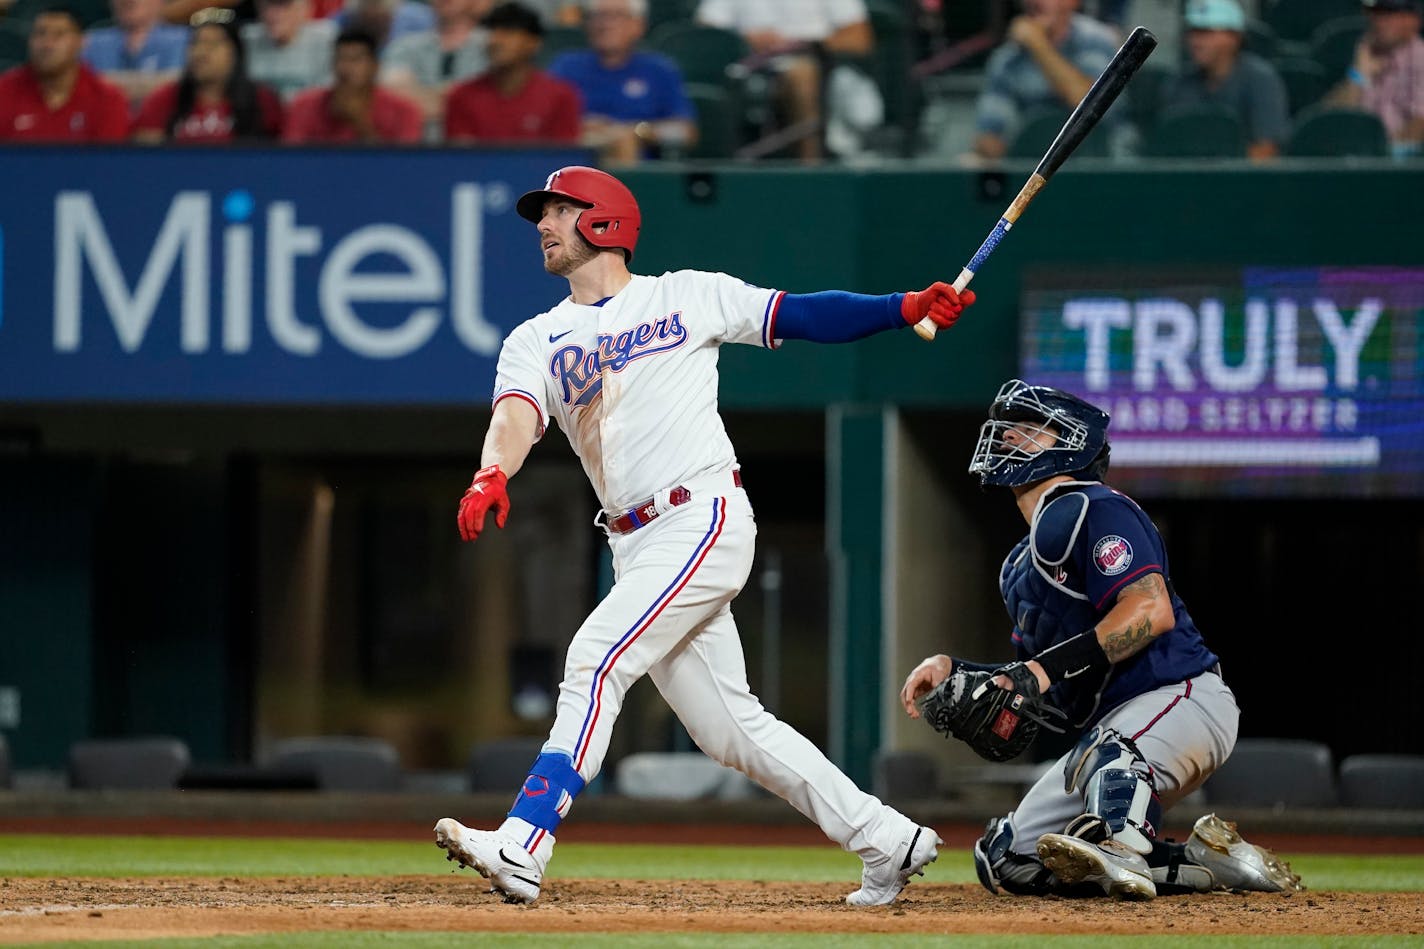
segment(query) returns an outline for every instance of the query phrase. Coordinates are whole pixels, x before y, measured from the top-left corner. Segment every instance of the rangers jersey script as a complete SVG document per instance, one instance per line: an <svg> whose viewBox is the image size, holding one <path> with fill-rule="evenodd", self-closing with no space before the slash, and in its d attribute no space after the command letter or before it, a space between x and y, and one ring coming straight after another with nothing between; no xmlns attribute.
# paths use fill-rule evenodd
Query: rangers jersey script
<svg viewBox="0 0 1424 949"><path fill-rule="evenodd" d="M598 305L579 305L569 299L521 324L506 339L498 363L493 402L510 397L524 398L538 409L541 434L552 419L564 430L606 511L622 510L669 486L735 466L735 454L718 413L718 347L727 341L776 348L773 334L780 291L754 287L726 274L681 270L656 277L635 275L622 291Z"/></svg>

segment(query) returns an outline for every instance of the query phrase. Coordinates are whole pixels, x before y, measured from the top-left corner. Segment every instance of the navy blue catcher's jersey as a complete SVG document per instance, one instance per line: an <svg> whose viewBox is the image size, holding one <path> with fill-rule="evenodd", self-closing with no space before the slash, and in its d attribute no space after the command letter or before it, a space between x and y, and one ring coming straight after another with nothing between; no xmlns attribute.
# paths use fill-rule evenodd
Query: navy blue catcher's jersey
<svg viewBox="0 0 1424 949"><path fill-rule="evenodd" d="M1175 628L1156 638L1139 653L1113 666L1106 677L1089 681L1086 674L1055 684L1048 693L1051 700L1068 714L1075 725L1085 727L1133 697L1202 674L1219 660L1208 648L1184 604L1171 587L1166 551L1160 535L1144 511L1126 495L1098 482L1073 482L1055 487L1042 498L1032 520L1029 533L1011 552L1001 568L1000 589L1014 626L1011 638L1018 657L1024 661L1060 642L1094 627L1111 610L1122 587L1151 573L1160 573L1167 582L1175 617Z"/></svg>

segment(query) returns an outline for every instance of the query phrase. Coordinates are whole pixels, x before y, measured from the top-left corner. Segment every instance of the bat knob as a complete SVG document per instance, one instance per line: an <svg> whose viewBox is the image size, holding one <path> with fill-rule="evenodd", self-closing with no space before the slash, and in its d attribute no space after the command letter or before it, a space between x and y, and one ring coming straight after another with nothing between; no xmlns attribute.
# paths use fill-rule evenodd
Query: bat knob
<svg viewBox="0 0 1424 949"><path fill-rule="evenodd" d="M917 335L927 341L931 341L935 339L937 331L935 324L930 318L926 318L915 324L913 328Z"/></svg>

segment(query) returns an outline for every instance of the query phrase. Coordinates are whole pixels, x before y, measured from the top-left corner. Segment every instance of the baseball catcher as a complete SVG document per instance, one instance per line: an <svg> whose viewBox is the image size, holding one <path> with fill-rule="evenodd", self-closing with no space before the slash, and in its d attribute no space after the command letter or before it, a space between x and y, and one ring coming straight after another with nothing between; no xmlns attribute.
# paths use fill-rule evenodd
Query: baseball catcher
<svg viewBox="0 0 1424 949"><path fill-rule="evenodd" d="M1011 379L995 396L968 469L986 486L1008 487L1030 530L1000 567L1000 590L1013 626L1011 640L1018 659L1005 666L931 655L909 674L900 697L906 712L996 762L1021 754L1043 727L1076 732L1078 741L1028 792L1014 812L991 821L973 850L977 875L989 891L1024 895L1097 893L1130 900L1220 888L1274 891L1301 889L1299 877L1273 853L1245 842L1233 824L1212 814L1199 819L1185 845L1159 839L1162 812L1200 786L1227 758L1236 741L1239 710L1219 664L1169 580L1168 558L1159 532L1136 502L1103 483L1109 464L1108 414L1067 392Z"/></svg>

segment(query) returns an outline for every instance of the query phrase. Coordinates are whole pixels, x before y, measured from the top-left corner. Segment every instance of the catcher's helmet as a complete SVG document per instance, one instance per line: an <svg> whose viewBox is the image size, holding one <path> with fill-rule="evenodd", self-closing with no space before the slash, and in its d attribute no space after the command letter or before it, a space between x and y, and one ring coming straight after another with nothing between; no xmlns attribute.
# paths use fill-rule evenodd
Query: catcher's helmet
<svg viewBox="0 0 1424 949"><path fill-rule="evenodd" d="M983 485L1017 486L1031 484L1059 474L1072 474L1083 480L1101 480L1107 471L1110 451L1107 434L1109 414L1067 392L1047 386L1034 386L1017 379L1004 383L990 406L988 420L983 423L968 471L979 476ZM1028 438L1010 444L1003 439L1006 430L1029 423ZM1031 437L1051 428L1054 444L1041 450Z"/></svg>
<svg viewBox="0 0 1424 949"><path fill-rule="evenodd" d="M533 190L521 196L516 205L517 214L536 224L542 219L544 203L552 197L563 197L586 206L588 210L581 214L576 225L578 232L591 244L600 248L617 248L623 250L628 261L632 259L641 223L641 215L637 202L630 190L614 176L600 170L583 166L568 166L551 173L543 189ZM594 230L601 225L606 229L600 234Z"/></svg>

